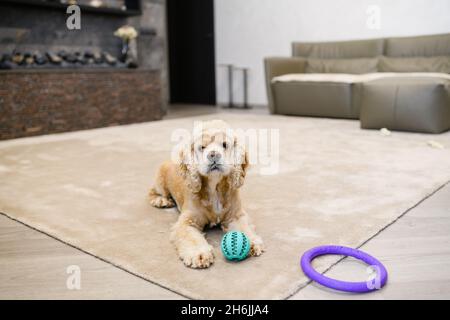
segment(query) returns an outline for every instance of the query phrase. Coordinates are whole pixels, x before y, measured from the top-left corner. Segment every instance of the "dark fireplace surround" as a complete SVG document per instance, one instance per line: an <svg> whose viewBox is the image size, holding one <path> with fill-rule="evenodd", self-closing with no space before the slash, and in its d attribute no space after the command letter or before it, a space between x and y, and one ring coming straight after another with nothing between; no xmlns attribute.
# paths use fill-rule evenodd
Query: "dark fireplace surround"
<svg viewBox="0 0 450 320"><path fill-rule="evenodd" d="M30 136L157 120L162 118L161 98L160 69L141 67L130 69L120 65L105 64L97 66L77 64L72 67L38 67L33 65L5 70L0 70L0 140ZM86 52L106 52L113 56L120 57L121 41L112 33L119 27L127 24L127 16L140 13L135 9L131 13L111 10L95 10L82 12L82 30L67 30L65 22L67 15L64 6L58 7L34 6L30 0L22 3L0 3L0 54L19 52ZM137 41L137 52L140 61L146 56L153 34L149 32L142 32Z"/></svg>

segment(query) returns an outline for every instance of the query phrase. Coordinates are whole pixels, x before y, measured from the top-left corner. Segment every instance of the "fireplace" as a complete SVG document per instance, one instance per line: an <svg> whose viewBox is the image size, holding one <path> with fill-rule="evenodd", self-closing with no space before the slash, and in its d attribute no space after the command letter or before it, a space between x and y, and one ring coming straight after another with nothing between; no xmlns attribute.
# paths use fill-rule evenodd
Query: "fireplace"
<svg viewBox="0 0 450 320"><path fill-rule="evenodd" d="M156 120L162 117L161 99L160 66L149 65L144 58L153 54L147 50L155 47L150 44L156 40L156 32L150 28L143 29L136 27L139 34L137 41L127 42L130 51L124 58L123 51L124 41L114 35L114 31L132 21L138 21L141 13L141 1L119 0L85 1L47 0L20 0L18 1L1 1L0 6L0 139L6 139L29 136ZM69 3L77 3L81 9L81 30L69 30L66 25L67 14L66 10Z"/></svg>

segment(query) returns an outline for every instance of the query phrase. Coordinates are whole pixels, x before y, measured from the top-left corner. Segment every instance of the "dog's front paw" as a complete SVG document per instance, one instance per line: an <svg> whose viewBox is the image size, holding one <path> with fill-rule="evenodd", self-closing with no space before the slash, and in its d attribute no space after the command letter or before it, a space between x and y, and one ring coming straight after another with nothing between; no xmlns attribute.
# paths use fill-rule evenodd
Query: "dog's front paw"
<svg viewBox="0 0 450 320"><path fill-rule="evenodd" d="M213 248L209 245L205 246L194 248L180 257L185 265L192 268L207 268L214 263L214 259Z"/></svg>
<svg viewBox="0 0 450 320"><path fill-rule="evenodd" d="M260 256L264 251L264 246L262 240L258 238L258 239L253 240L250 247L250 255L253 256Z"/></svg>
<svg viewBox="0 0 450 320"><path fill-rule="evenodd" d="M175 202L170 198L161 196L155 196L150 199L150 204L155 207L160 208L171 208L176 206Z"/></svg>

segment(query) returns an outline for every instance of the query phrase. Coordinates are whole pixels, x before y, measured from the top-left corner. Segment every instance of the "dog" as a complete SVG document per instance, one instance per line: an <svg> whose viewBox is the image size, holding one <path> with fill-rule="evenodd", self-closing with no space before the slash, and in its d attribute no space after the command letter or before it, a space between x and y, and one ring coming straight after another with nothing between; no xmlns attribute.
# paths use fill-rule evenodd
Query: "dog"
<svg viewBox="0 0 450 320"><path fill-rule="evenodd" d="M242 206L239 192L239 188L243 185L249 164L248 154L244 146L232 132L230 127L223 120L202 121L196 131L195 127L193 138L184 144L177 154L179 159L164 162L158 170L153 188L149 192L151 206L159 208L177 207L180 213L177 221L172 228L170 238L174 245L180 258L186 266L193 268L208 268L214 261L213 248L204 237L203 230L206 226L220 225L224 232L235 230L245 233L251 242L250 256L260 256L264 250L262 239L257 235L248 215Z"/></svg>

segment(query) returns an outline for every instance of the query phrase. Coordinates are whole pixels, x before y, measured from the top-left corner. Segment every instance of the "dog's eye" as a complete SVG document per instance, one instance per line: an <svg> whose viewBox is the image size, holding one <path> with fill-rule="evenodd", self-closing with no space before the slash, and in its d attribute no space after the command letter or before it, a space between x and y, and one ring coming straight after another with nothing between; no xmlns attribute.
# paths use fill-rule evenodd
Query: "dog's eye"
<svg viewBox="0 0 450 320"><path fill-rule="evenodd" d="M223 148L226 149L227 149L228 145L227 142L223 142Z"/></svg>
<svg viewBox="0 0 450 320"><path fill-rule="evenodd" d="M202 151L206 148L204 147L206 146L200 145L198 149L200 150L198 151Z"/></svg>

